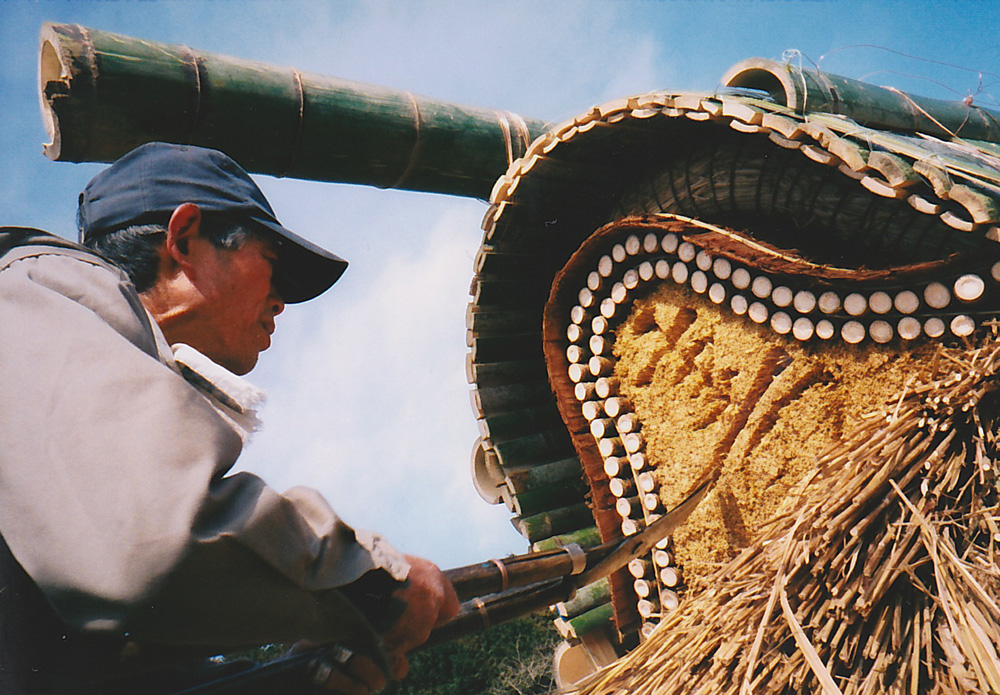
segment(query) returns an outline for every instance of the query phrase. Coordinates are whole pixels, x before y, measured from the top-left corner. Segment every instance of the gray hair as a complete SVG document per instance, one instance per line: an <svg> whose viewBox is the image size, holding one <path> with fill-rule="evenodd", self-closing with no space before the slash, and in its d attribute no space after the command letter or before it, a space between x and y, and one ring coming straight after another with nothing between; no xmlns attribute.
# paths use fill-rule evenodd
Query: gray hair
<svg viewBox="0 0 1000 695"><path fill-rule="evenodd" d="M90 240L87 245L127 273L137 292L143 293L154 285L159 271L159 251L165 241L167 229L163 224L141 224L127 227ZM241 248L251 239L264 234L246 225L229 221L211 220L207 224L203 216L200 234L217 248L236 250Z"/></svg>

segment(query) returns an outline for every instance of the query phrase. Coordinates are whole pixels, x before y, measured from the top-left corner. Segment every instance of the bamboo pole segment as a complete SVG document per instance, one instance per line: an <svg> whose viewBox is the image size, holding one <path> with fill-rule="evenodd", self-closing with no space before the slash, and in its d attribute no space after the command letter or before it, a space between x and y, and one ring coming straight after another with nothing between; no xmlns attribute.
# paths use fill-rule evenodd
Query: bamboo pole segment
<svg viewBox="0 0 1000 695"><path fill-rule="evenodd" d="M569 436L564 427L535 433L512 439L490 442L505 470L512 470L517 467L546 463L572 456L574 452Z"/></svg>
<svg viewBox="0 0 1000 695"><path fill-rule="evenodd" d="M459 637L481 631L495 624L500 624L542 609L557 602L565 594L565 588L559 581L540 587L526 587L519 596L501 596L487 597L474 605L470 603L462 604L459 614L443 626L434 631L426 646L431 646L454 640Z"/></svg>
<svg viewBox="0 0 1000 695"><path fill-rule="evenodd" d="M497 280L480 276L476 276L473 281L470 293L478 306L493 306L509 308L516 310L534 305L544 300L547 288L537 283L527 282L523 279L509 280Z"/></svg>
<svg viewBox="0 0 1000 695"><path fill-rule="evenodd" d="M502 276L511 274L526 273L533 274L539 272L544 264L543 259L536 254L528 254L505 248L501 249L489 244L484 244L478 249L473 262L473 269L476 274L485 275Z"/></svg>
<svg viewBox="0 0 1000 695"><path fill-rule="evenodd" d="M533 551L547 550L558 547L564 547L568 545L577 544L584 548L590 548L601 544L601 539L598 530L595 526L589 526L578 530L563 534L558 534L533 543L532 547Z"/></svg>
<svg viewBox="0 0 1000 695"><path fill-rule="evenodd" d="M679 570L674 567L662 567L657 576L660 581L664 586L672 589L678 586L681 581L681 575Z"/></svg>
<svg viewBox="0 0 1000 695"><path fill-rule="evenodd" d="M587 401L581 404L581 413L584 419L591 422L598 418L603 412L603 404L599 401Z"/></svg>
<svg viewBox="0 0 1000 695"><path fill-rule="evenodd" d="M815 112L845 115L863 126L883 129L921 132L940 137L958 136L1000 144L1000 112L959 101L947 101L907 94L897 90L873 85L830 73L804 70L790 64L757 58L737 62L722 78L723 85L764 90L780 103L800 113Z"/></svg>
<svg viewBox="0 0 1000 695"><path fill-rule="evenodd" d="M577 640L588 634L601 629L606 629L612 627L613 610L610 603L606 603L570 619L559 619L555 621L557 628L564 639Z"/></svg>
<svg viewBox="0 0 1000 695"><path fill-rule="evenodd" d="M637 415L632 412L626 412L619 416L616 421L616 427L620 434L627 434L631 432L636 431L640 428L641 424Z"/></svg>
<svg viewBox="0 0 1000 695"><path fill-rule="evenodd" d="M520 333L529 333L538 331L540 327L540 321L534 313L527 310L507 307L491 307L479 306L471 302L466 309L466 327L473 336Z"/></svg>
<svg viewBox="0 0 1000 695"><path fill-rule="evenodd" d="M652 558L653 562L657 567L662 568L668 567L672 565L672 557L667 550L658 548L652 552Z"/></svg>
<svg viewBox="0 0 1000 695"><path fill-rule="evenodd" d="M638 489L644 493L652 493L656 488L656 480L652 473L648 471L635 474L635 482Z"/></svg>
<svg viewBox="0 0 1000 695"><path fill-rule="evenodd" d="M471 395L474 412L481 418L493 412L501 412L524 406L531 406L550 401L552 396L548 381L516 383L473 389Z"/></svg>
<svg viewBox="0 0 1000 695"><path fill-rule="evenodd" d="M476 363L472 358L472 353L466 353L466 377L468 383L484 387L498 386L508 383L515 383L543 379L545 375L544 364L537 360L518 360L489 363Z"/></svg>
<svg viewBox="0 0 1000 695"><path fill-rule="evenodd" d="M556 605L556 609L559 615L564 618L573 618L608 602L610 598L610 584L606 578L578 589L575 596L569 600Z"/></svg>
<svg viewBox="0 0 1000 695"><path fill-rule="evenodd" d="M519 532L532 543L559 534L566 533L590 526L594 520L586 503L581 503L550 510L545 512L521 518L512 519L512 523Z"/></svg>
<svg viewBox="0 0 1000 695"><path fill-rule="evenodd" d="M579 547L567 546L544 551L491 560L480 563L447 570L447 578L453 585L461 602L507 591L516 588L542 584L553 579L564 578L580 573L587 564L600 562L608 553L607 548L591 552L592 557L588 558L585 551Z"/></svg>
<svg viewBox="0 0 1000 695"><path fill-rule="evenodd" d="M595 399L596 397L596 391L594 386L594 382L580 382L575 384L574 389L574 394L577 399L582 402Z"/></svg>
<svg viewBox="0 0 1000 695"><path fill-rule="evenodd" d="M616 505L616 510L623 519L636 518L642 518L642 503L637 495L632 497L624 497L618 498Z"/></svg>
<svg viewBox="0 0 1000 695"><path fill-rule="evenodd" d="M471 348L472 359L478 363L486 363L527 359L537 356L540 352L541 333L485 335L470 330L470 337L473 338Z"/></svg>
<svg viewBox="0 0 1000 695"><path fill-rule="evenodd" d="M508 487L516 494L553 485L562 484L581 480L581 467L578 457L570 457L532 467L508 470L505 481Z"/></svg>
<svg viewBox="0 0 1000 695"><path fill-rule="evenodd" d="M528 406L514 410L487 415L479 421L480 431L484 439L494 442L509 440L528 435L541 430L546 431L560 425L558 413L548 404Z"/></svg>
<svg viewBox="0 0 1000 695"><path fill-rule="evenodd" d="M618 434L613 418L604 418L598 417L590 422L590 432L597 440L607 437L614 437Z"/></svg>
<svg viewBox="0 0 1000 695"><path fill-rule="evenodd" d="M384 88L196 51L187 47L157 43L68 24L44 24L41 34L40 76L45 124L52 142L44 148L50 158L63 161L112 161L145 141L160 140L206 146L224 151L254 173L488 198L495 181L545 128L543 123L510 112L461 106Z"/></svg>
<svg viewBox="0 0 1000 695"><path fill-rule="evenodd" d="M660 613L660 605L659 598L654 594L650 594L647 598L641 599L637 603L637 609L640 616L644 619L648 619Z"/></svg>
<svg viewBox="0 0 1000 695"><path fill-rule="evenodd" d="M582 477L578 475L576 480L566 480L545 486L532 489L528 489L513 495L512 510L517 516L528 516L541 513L553 508L568 505L582 498L588 489Z"/></svg>

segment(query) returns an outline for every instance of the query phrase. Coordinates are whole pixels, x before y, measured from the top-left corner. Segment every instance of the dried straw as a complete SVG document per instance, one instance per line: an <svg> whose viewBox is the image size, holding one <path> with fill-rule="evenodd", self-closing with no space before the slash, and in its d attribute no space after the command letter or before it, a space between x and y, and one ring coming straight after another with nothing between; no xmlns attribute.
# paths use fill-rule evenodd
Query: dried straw
<svg viewBox="0 0 1000 695"><path fill-rule="evenodd" d="M1000 545L1000 487L996 473L1000 420L1000 338L995 325L978 346L943 348L883 411L863 419L841 445L821 456L817 467L748 548L704 583L709 588L687 599L641 646L570 692L580 695L706 694L723 693L857 695L873 693L1000 693L1000 570L996 548Z"/></svg>

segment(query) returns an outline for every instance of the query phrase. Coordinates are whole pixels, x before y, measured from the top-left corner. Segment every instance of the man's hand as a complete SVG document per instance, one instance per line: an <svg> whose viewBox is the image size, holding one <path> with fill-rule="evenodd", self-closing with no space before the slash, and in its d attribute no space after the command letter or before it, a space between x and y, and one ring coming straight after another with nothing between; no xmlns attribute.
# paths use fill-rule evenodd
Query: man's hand
<svg viewBox="0 0 1000 695"><path fill-rule="evenodd" d="M407 605L404 613L383 637L383 644L390 659L394 679L404 678L408 670L408 662L405 655L425 642L433 629L442 625L458 613L460 604L455 589L436 565L422 558L405 556L411 567L407 580L394 594L395 598L403 601Z"/></svg>
<svg viewBox="0 0 1000 695"><path fill-rule="evenodd" d="M402 615L382 637L394 680L404 678L409 668L406 654L425 642L434 628L443 624L456 615L459 609L459 600L453 587L436 565L422 558L405 556L411 567L406 582L393 592L392 599L406 604ZM313 666L314 681L328 690L343 695L365 695L385 687L388 683L382 670L370 659L341 650Z"/></svg>

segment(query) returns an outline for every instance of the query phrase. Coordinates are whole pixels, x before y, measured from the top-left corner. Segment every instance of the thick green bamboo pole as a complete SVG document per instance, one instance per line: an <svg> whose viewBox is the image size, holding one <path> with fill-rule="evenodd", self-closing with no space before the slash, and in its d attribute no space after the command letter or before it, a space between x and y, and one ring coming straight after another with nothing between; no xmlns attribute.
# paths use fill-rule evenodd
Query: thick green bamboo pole
<svg viewBox="0 0 1000 695"><path fill-rule="evenodd" d="M593 517L589 508L585 502L580 503L521 518L512 519L512 523L518 531L532 543L555 535L568 533L589 526L593 521Z"/></svg>
<svg viewBox="0 0 1000 695"><path fill-rule="evenodd" d="M948 101L913 95L899 91L862 82L834 74L803 70L790 64L758 58L753 58L738 63L725 74L721 82L727 86L765 90L780 103L801 113L828 113L844 115L867 127L923 133L945 138L956 137L1000 143L1000 113L959 101Z"/></svg>
<svg viewBox="0 0 1000 695"><path fill-rule="evenodd" d="M595 631L613 626L613 619L614 611L611 603L606 603L572 618L566 619L556 619L557 628L565 639L578 639Z"/></svg>
<svg viewBox="0 0 1000 695"><path fill-rule="evenodd" d="M505 111L466 107L416 96L410 93L195 51L184 46L155 43L74 25L44 24L41 33L40 75L43 115L52 142L44 150L51 159L67 161L112 161L139 144L155 140L201 145L223 150L253 173L487 198L494 183L511 161L524 153L531 141L545 130L545 124Z"/></svg>
<svg viewBox="0 0 1000 695"><path fill-rule="evenodd" d="M518 495L524 492L580 480L582 475L582 468L578 457L573 456L529 468L512 470L507 472L506 483L513 493Z"/></svg>
<svg viewBox="0 0 1000 695"><path fill-rule="evenodd" d="M577 479L572 481L563 481L559 483L518 493L513 498L513 512L519 516L526 517L542 513L548 510L568 505L584 497L589 487L579 476L583 476L581 471Z"/></svg>
<svg viewBox="0 0 1000 695"><path fill-rule="evenodd" d="M562 618L574 618L600 605L610 601L610 582L605 578L577 590L576 595L570 600L557 604L557 611Z"/></svg>

